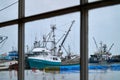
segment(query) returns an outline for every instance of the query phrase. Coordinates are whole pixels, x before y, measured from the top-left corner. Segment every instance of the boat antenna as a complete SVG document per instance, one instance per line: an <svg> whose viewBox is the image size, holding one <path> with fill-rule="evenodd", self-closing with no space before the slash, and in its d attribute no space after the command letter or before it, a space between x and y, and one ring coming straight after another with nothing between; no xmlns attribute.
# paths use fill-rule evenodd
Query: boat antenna
<svg viewBox="0 0 120 80"><path fill-rule="evenodd" d="M65 36L61 44L60 46L59 44L58 54L61 50L61 46L62 48L63 44L65 41L68 35L71 30L71 26L72 27L74 22L76 21L74 20L73 20Z"/></svg>

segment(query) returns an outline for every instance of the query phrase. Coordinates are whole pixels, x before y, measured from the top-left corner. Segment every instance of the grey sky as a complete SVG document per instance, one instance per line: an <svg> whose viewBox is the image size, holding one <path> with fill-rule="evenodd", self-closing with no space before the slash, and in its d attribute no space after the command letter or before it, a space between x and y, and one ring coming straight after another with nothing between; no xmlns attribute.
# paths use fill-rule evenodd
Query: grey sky
<svg viewBox="0 0 120 80"><path fill-rule="evenodd" d="M26 2L26 16L32 15L35 14L42 13L55 10L58 9L65 8L70 6L79 5L80 1L78 0L51 0L53 1L49 0L42 0L42 3L41 0L35 0L37 1L33 0L25 0Z"/></svg>
<svg viewBox="0 0 120 80"><path fill-rule="evenodd" d="M105 8L101 8L89 11L89 53L92 54L93 54L96 49L95 46L94 42L92 38L94 36L99 46L99 42L102 41L108 45L109 48L113 42L115 44L111 50L112 53L115 54L120 54L120 39L118 33L119 35L120 26L119 28L120 22L120 7L118 4L117 6L113 6ZM66 46L72 42L72 44L70 44L72 49L71 50L76 53L79 53L79 35L80 17L79 12L75 12L77 13L74 13L57 17L55 17L47 19L40 20L28 23L25 24L26 41L25 45L32 45L33 42L35 38L35 36L39 37L40 40L43 34L47 34L50 30L50 25L55 24L56 24L57 29L59 29L57 33L61 34L62 36L63 32L61 31L60 33L59 30L60 30L66 31L68 28L72 20L74 20L76 21L72 28L71 33L70 31L70 36L68 37L69 41L67 41L66 41ZM79 0L57 0L53 0L52 2L49 0L44 0L41 4L41 0L36 0L36 3L35 0L26 0L26 14L24 15L29 16L35 14L41 13L49 11L71 6L80 4L79 3ZM17 46L17 28L14 24L14 26L3 28L0 29L0 34L9 36L9 38L0 52L4 52L4 50L6 50L5 52L10 51L12 46ZM0 22L17 18L17 6L18 4L15 5L1 12L0 13ZM15 2L15 0L1 0L0 3L0 9L6 5L7 5L10 3ZM65 26L62 26L63 25L65 25ZM64 1L64 5L63 3ZM67 24L66 26L65 24ZM51 5L48 5L49 4Z"/></svg>
<svg viewBox="0 0 120 80"><path fill-rule="evenodd" d="M89 11L89 39L90 43L89 50L90 48L90 53L92 53L96 50L95 48L95 44L92 38L93 37L95 37L98 45L99 45L100 41L104 41L102 42L108 45L109 48L112 44L113 42L114 44L114 45L112 49L111 48L111 52L114 54L112 55L116 54L120 54L120 30L119 32L120 28L120 5L115 5L117 6L114 6L102 8L97 9Z"/></svg>
<svg viewBox="0 0 120 80"><path fill-rule="evenodd" d="M44 34L48 34L48 33L51 29L50 30L50 25L51 25L55 24L57 28L56 36L58 40L65 32L66 31L67 31L72 21L75 20L75 22L73 26L69 36L68 35L68 39L72 38L71 39L70 41L66 40L66 41L64 45L66 46L70 45L72 50L71 51L78 54L79 52L79 28L78 28L80 25L79 21L80 17L79 11L78 13L74 13L70 14L57 17L55 17L47 19L40 20L28 23L25 24L26 28L25 29L25 45L27 45L32 46L35 39L35 35L40 40ZM62 8L71 6L76 5L80 4L79 3L79 0L74 1L74 0L67 1L65 0L53 0L52 2L48 1L50 0L42 1L42 4L40 0L38 0L35 2L34 0L28 1L30 0L26 0L26 16L28 16L40 13L54 10ZM7 40L6 44L8 45L6 46L5 44L1 51L3 52L7 52L10 51L10 50L12 46L16 47L18 45L16 44L17 45L12 44L18 41L15 41L17 38L18 37L10 34L8 33L14 33L9 31L7 32L5 32L8 37L9 35L9 40ZM15 18L17 14L15 15L10 13L12 12L8 10L10 9L7 9L7 16L15 16L14 18L10 17L6 18L7 17L3 16L2 17L0 21L3 21L13 19ZM4 28L0 29L4 31L6 31L10 29ZM17 33L17 28L13 27L14 31L16 31L16 35ZM10 7L15 9L17 9L13 7L15 6L12 6ZM76 39L73 38L75 38L74 35L77 35ZM3 12L0 15L0 16L3 15ZM14 2L12 1L8 3ZM8 44L7 42L9 42L9 46ZM15 13L14 9L13 12ZM12 40L13 42L9 41ZM4 6L5 5L1 6L4 7ZM50 4L49 6L47 5ZM74 47L77 46L76 48ZM64 5L63 3L64 1ZM17 8L17 4L16 6ZM16 39L14 39L15 37ZM31 6L32 5L34 6ZM7 51L6 49L7 48Z"/></svg>
<svg viewBox="0 0 120 80"><path fill-rule="evenodd" d="M55 34L56 32L56 42L65 32L66 31L67 31L71 24L74 19L75 21L75 22L72 27L69 35L66 40L64 45L66 48L67 49L68 49L68 45L70 45L71 49L71 51L78 54L79 52L79 37L80 39L79 34L80 28L79 30L80 23L79 25L80 20L79 22L80 17L80 13L79 12L75 13L74 13L66 15L59 16L51 18L40 20L28 23L26 23L26 29L25 27L26 31L26 38L25 42L26 40L26 45L32 45L31 42L32 44L35 39L36 36L38 40L41 40L43 36L43 35L47 35L51 30L51 25L56 25L56 29L57 27Z"/></svg>
<svg viewBox="0 0 120 80"><path fill-rule="evenodd" d="M2 36L8 36L8 39L5 42L4 44L0 44L0 55L1 53L7 53L7 52L11 51L13 46L14 47L14 49L17 49L17 43L18 43L18 39L17 38L18 37L18 29L17 29L18 28L17 25L12 25L12 26L9 26L9 27L7 26L8 27L0 28L0 35L2 35ZM2 45L3 45L3 46ZM2 46L2 47L1 46Z"/></svg>
<svg viewBox="0 0 120 80"><path fill-rule="evenodd" d="M15 4L8 8L4 10L0 11L0 22L6 21L18 18L18 6L17 8L18 4L17 2L16 4ZM0 10L13 3L17 1L18 0L0 0Z"/></svg>

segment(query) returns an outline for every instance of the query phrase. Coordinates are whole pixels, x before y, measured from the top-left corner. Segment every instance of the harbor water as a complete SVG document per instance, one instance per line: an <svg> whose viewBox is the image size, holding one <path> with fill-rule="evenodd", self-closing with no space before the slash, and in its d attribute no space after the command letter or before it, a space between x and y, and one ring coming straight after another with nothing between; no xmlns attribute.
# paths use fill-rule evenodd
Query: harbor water
<svg viewBox="0 0 120 80"><path fill-rule="evenodd" d="M25 70L25 80L80 80L80 68L79 70L80 66L78 65L74 65L76 66L62 66L60 70L61 71L53 71L37 70L36 69L30 70ZM113 64L111 65L90 65L89 68L89 80L119 80L120 70L120 64ZM0 80L17 80L17 71L13 70L11 71L0 71Z"/></svg>

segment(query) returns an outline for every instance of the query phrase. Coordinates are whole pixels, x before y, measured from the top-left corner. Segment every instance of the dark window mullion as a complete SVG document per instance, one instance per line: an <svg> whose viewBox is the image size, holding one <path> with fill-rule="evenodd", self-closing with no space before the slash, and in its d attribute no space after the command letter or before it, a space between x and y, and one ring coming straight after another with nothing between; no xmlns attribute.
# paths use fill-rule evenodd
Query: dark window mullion
<svg viewBox="0 0 120 80"><path fill-rule="evenodd" d="M25 22L29 22L33 20L44 19L45 18L52 17L65 14L74 12L79 11L81 11L82 8L89 9L89 10L92 9L98 8L102 7L115 5L120 4L120 0L101 0L103 1L98 1L90 3L88 3L76 6L67 8L65 9L58 10L54 11L49 11L51 12L36 15L32 16L26 17L23 19L21 19ZM9 26L10 25L17 24L19 19L14 19L16 20L5 21L7 22L2 22L0 23L0 27Z"/></svg>
<svg viewBox="0 0 120 80"><path fill-rule="evenodd" d="M18 80L24 80L24 60L25 62L24 57L24 37L25 35L24 32L25 34L24 30L25 32L24 28L24 24L22 20L20 19L23 18L24 18L25 14L24 8L25 10L25 6L24 3L25 5L25 0L19 0L19 4L18 8L19 10L18 14L19 18L18 25L18 51L19 55L18 64Z"/></svg>
<svg viewBox="0 0 120 80"><path fill-rule="evenodd" d="M80 31L80 57L81 55L80 62L81 69L80 72L80 79L83 80L88 80L88 10L84 8L82 9L81 10L81 17L80 22L81 20L81 24L80 28L81 26ZM81 0L81 5L83 5L87 3L89 1L87 0Z"/></svg>

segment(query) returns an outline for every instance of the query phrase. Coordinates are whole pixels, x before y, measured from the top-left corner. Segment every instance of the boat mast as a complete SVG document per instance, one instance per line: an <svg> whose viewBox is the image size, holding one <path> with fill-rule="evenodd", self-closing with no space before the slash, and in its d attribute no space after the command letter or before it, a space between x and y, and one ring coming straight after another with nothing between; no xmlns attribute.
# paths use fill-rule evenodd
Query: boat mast
<svg viewBox="0 0 120 80"><path fill-rule="evenodd" d="M55 54L56 52L56 43L55 34L55 30L56 28L54 24L51 28L53 33L53 37L52 35L53 39L53 41L52 42L53 46L52 51L53 49L53 55L57 55Z"/></svg>
<svg viewBox="0 0 120 80"><path fill-rule="evenodd" d="M35 37L34 46L34 48L36 48L40 47L40 41L37 40L37 37Z"/></svg>

